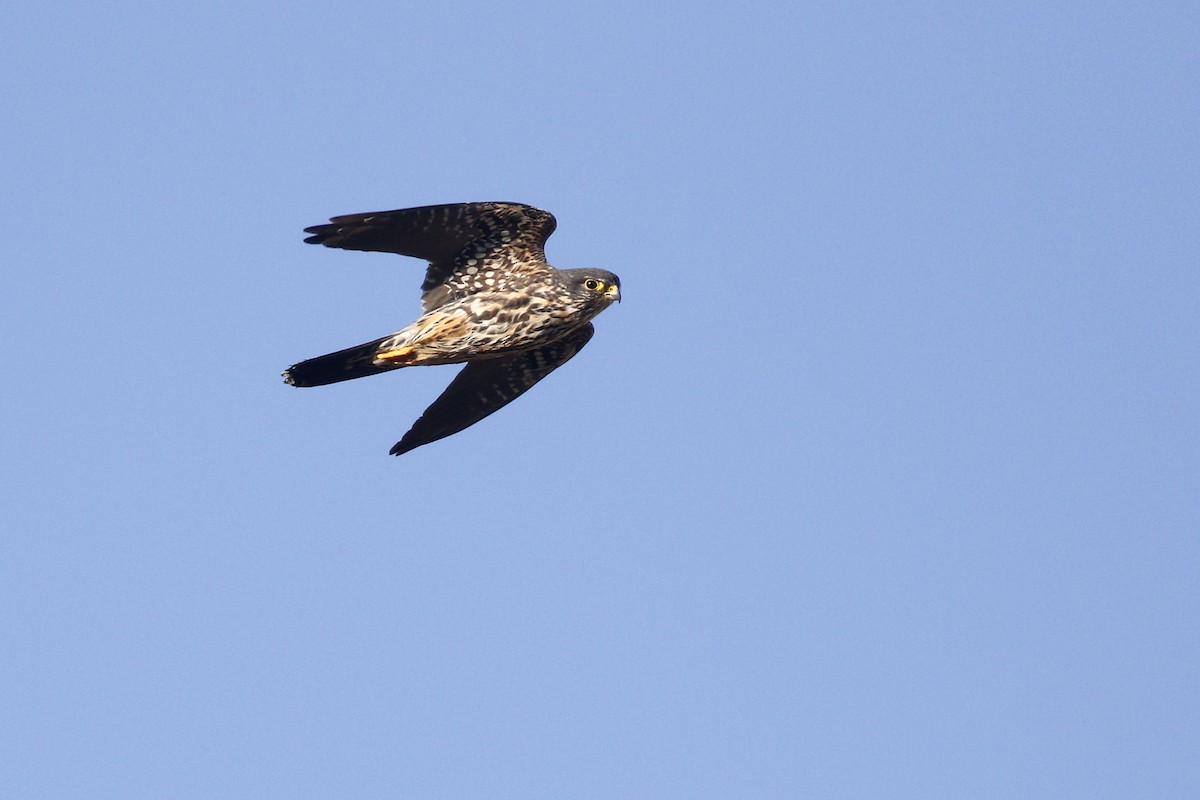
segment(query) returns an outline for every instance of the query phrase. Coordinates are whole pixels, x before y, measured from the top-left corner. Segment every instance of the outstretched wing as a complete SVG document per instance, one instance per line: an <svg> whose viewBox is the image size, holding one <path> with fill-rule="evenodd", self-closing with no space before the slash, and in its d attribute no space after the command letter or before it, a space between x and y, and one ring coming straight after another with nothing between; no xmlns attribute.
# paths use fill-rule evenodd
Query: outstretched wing
<svg viewBox="0 0 1200 800"><path fill-rule="evenodd" d="M524 204L497 202L476 202L422 207L333 217L329 223L306 228L306 242L344 249L393 253L425 259L429 264L422 287L424 311L435 308L448 301L483 291L503 290L509 286L550 271L544 255L544 244L557 225L551 213Z"/></svg>
<svg viewBox="0 0 1200 800"><path fill-rule="evenodd" d="M400 455L421 446L454 434L474 424L511 402L572 357L590 340L595 330L590 322L564 338L539 348L504 357L474 361L467 364L444 391L425 411L404 436L389 452L393 455Z"/></svg>

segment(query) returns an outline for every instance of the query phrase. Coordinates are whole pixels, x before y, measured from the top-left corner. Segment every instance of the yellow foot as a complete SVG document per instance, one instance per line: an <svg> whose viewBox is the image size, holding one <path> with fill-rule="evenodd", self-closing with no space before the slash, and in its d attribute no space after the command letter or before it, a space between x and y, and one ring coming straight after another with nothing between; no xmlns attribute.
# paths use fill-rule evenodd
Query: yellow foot
<svg viewBox="0 0 1200 800"><path fill-rule="evenodd" d="M375 356L375 360L388 361L401 361L406 360L406 357L412 354L416 348L412 345L405 345L407 346L398 347L380 351Z"/></svg>

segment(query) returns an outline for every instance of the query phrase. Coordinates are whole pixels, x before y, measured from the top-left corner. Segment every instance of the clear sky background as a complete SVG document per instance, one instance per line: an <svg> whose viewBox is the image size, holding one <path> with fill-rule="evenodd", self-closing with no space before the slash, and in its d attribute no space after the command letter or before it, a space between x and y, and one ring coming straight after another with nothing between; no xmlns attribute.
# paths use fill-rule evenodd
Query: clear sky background
<svg viewBox="0 0 1200 800"><path fill-rule="evenodd" d="M4 255L0 305L3 362L0 784L9 798L1108 798L1200 796L1200 14L1195 3L269 4L9 4L1 36ZM395 459L386 452L454 374L454 368L414 369L318 389L291 389L278 376L289 363L396 331L418 314L419 261L304 246L302 228L337 214L464 200L519 200L551 210L560 222L547 254L557 266L603 266L621 275L625 301L597 318L597 336L583 353L512 406L461 434Z"/></svg>

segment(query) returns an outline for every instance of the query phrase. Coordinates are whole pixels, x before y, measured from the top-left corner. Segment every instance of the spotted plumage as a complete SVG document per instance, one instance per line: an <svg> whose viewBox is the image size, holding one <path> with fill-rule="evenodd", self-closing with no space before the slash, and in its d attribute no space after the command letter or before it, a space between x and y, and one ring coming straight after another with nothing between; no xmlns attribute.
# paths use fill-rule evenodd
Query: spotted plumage
<svg viewBox="0 0 1200 800"><path fill-rule="evenodd" d="M333 217L329 223L308 228L306 242L344 249L398 253L429 261L422 289L423 315L400 331L365 344L297 363L284 372L285 382L295 386L319 386L409 366L463 363L468 364L391 450L395 456L463 430L506 405L577 353L594 334L591 319L620 297L620 281L613 273L598 269L559 270L546 263L543 246L557 225L550 213L522 204L486 202L433 206Z"/></svg>

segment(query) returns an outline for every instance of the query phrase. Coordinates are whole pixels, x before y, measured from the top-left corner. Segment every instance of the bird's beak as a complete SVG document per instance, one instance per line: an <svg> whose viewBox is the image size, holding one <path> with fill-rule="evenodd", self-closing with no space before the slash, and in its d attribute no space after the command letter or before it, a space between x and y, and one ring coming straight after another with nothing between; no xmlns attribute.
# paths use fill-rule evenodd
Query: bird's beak
<svg viewBox="0 0 1200 800"><path fill-rule="evenodd" d="M614 284L609 286L605 292L605 297L611 301L620 302L621 299L620 288Z"/></svg>

